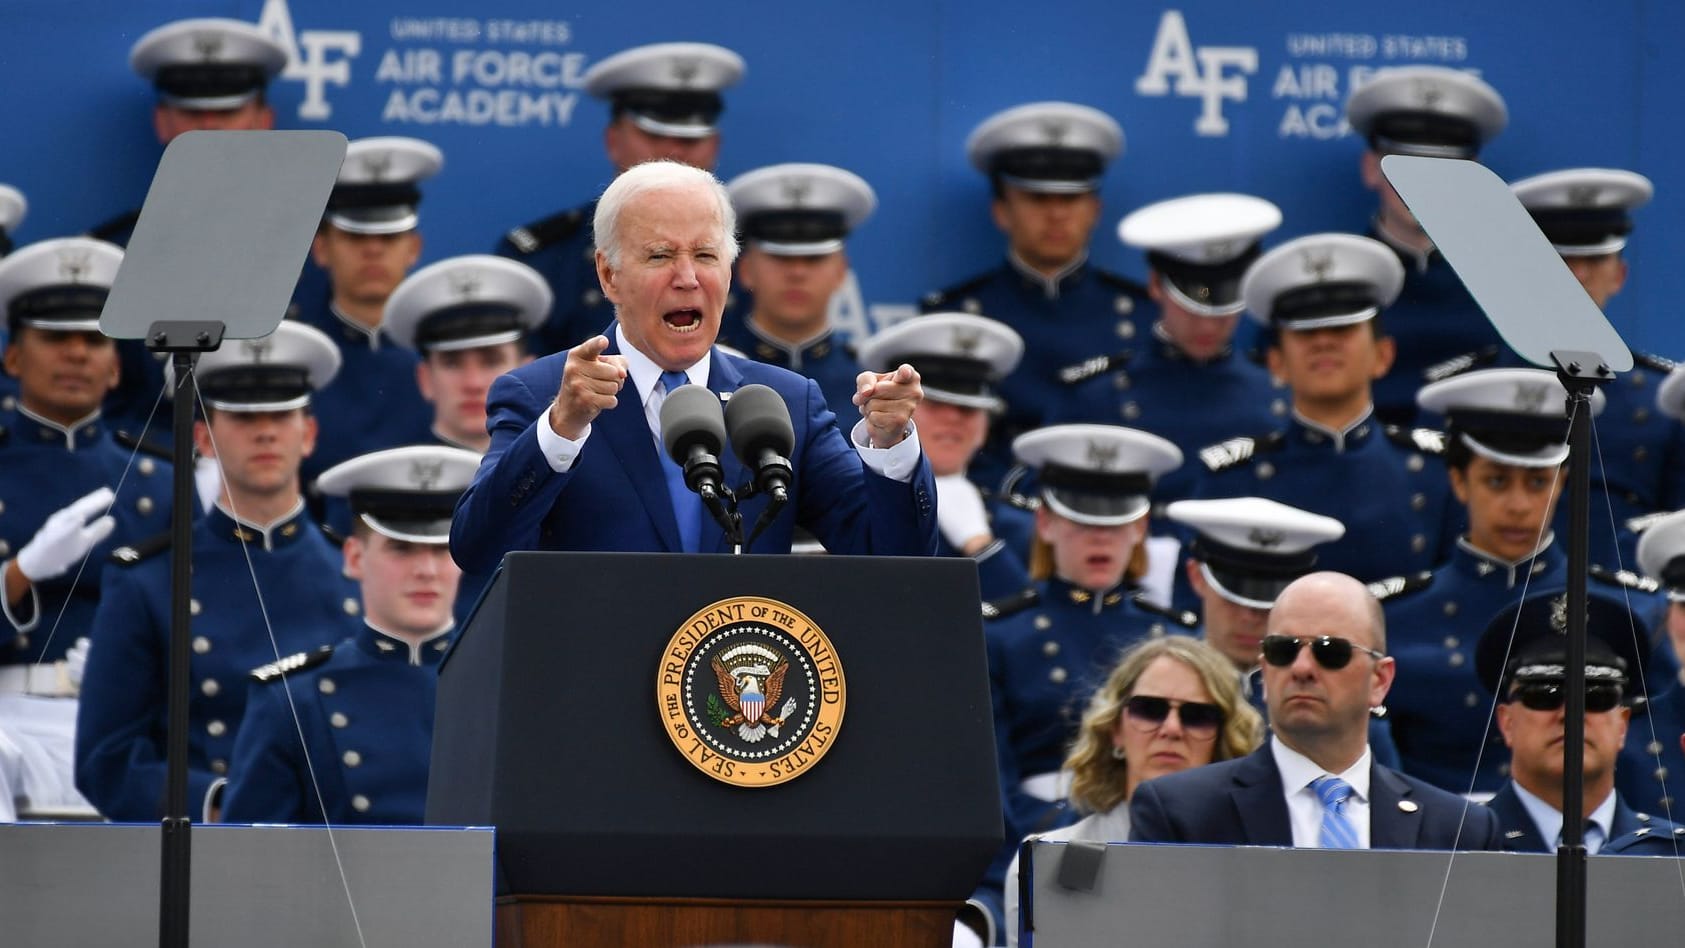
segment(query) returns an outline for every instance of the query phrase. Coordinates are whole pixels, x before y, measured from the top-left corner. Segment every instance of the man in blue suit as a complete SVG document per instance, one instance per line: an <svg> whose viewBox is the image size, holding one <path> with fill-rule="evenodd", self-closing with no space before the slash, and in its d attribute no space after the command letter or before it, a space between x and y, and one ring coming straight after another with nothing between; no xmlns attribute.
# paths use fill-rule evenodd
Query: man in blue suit
<svg viewBox="0 0 1685 948"><path fill-rule="evenodd" d="M1367 739L1369 710L1383 702L1396 672L1393 660L1385 654L1385 624L1378 602L1364 585L1343 574L1319 572L1294 581L1276 599L1261 646L1264 686L1272 733L1270 742L1249 756L1167 776L1140 785L1131 800L1131 841L1367 849L1499 849L1498 823L1491 813L1457 796L1374 763Z"/></svg>
<svg viewBox="0 0 1685 948"><path fill-rule="evenodd" d="M618 315L607 333L503 375L492 387L487 408L491 445L473 483L458 504L451 537L452 556L468 572L490 571L511 549L725 552L728 540L686 490L673 486L675 470L658 445L660 407L670 387L701 384L725 400L746 383L767 384L790 406L794 431L791 501L754 545L757 552L787 552L795 525L805 527L833 553L930 555L936 543L935 487L910 418L922 395L918 373L906 364L889 373L860 373L855 401L863 415L845 438L816 383L783 369L724 355L714 348L736 253L735 217L725 190L711 174L670 161L637 166L618 177L600 198L595 221L597 277ZM727 487L746 483L750 472L732 457L720 458ZM741 505L745 523L755 523L769 500L762 494Z"/></svg>

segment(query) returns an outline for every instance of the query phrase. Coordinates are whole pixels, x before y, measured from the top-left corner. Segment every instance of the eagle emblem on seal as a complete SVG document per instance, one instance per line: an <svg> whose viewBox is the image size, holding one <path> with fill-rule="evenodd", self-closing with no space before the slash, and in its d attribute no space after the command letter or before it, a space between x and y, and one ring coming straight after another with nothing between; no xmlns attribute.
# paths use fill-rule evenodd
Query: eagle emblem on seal
<svg viewBox="0 0 1685 948"><path fill-rule="evenodd" d="M714 708L710 699L710 715L718 726L735 730L740 738L754 744L767 736L778 737L780 727L796 711L797 701L789 697L775 716L769 713L783 695L784 679L789 669L789 661L767 647L757 644L746 644L728 650L711 662L716 677L723 708Z"/></svg>

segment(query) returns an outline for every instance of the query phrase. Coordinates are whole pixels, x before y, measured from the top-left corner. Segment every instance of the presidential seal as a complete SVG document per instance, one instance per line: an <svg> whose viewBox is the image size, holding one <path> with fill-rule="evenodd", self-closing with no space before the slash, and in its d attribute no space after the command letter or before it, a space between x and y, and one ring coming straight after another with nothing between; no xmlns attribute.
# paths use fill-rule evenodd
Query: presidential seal
<svg viewBox="0 0 1685 948"><path fill-rule="evenodd" d="M691 764L714 779L741 787L764 787L783 783L808 771L834 744L844 712L846 692L844 673L829 639L809 618L787 604L759 597L739 597L716 602L695 613L675 633L663 654L657 680L658 711L669 738Z"/></svg>

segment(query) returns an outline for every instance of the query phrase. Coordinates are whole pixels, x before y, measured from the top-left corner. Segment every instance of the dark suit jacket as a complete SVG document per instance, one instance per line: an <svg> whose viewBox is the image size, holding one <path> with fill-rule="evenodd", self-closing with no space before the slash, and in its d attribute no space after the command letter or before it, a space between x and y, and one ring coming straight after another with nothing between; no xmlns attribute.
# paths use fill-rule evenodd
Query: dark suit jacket
<svg viewBox="0 0 1685 948"><path fill-rule="evenodd" d="M616 407L597 415L586 443L568 473L554 473L541 453L535 433L558 389L567 353L563 350L497 378L489 393L487 411L492 441L473 482L457 504L451 538L452 555L465 570L488 573L512 550L681 551L681 543L658 453L634 385L625 386ZM793 528L799 523L837 554L933 555L936 541L935 488L928 461L922 458L910 483L899 483L869 472L840 428L815 383L787 370L726 355L714 349L708 388L723 395L752 382L772 386L790 407L796 442L790 458L795 475L790 503L752 547L753 552L789 552ZM722 529L705 515L700 544L701 552L729 552ZM728 449L720 458L727 485L735 489L749 482L750 474ZM745 535L750 533L768 498L756 497L742 505ZM611 326L609 354L617 352Z"/></svg>
<svg viewBox="0 0 1685 948"><path fill-rule="evenodd" d="M1633 811L1617 792L1610 834L1598 854L1615 855L1674 855L1674 837L1685 837L1685 830L1669 821ZM1537 826L1516 792L1514 782L1508 780L1486 805L1498 817L1504 849L1519 852L1556 853L1554 840L1549 844L1540 836ZM1685 838L1679 844L1685 850Z"/></svg>
<svg viewBox="0 0 1685 948"><path fill-rule="evenodd" d="M1131 841L1238 845L1293 846L1292 831L1279 772L1267 743L1246 757L1172 774L1141 784L1131 798ZM1441 849L1500 850L1497 820L1490 811L1476 804L1468 804L1460 797L1378 764L1373 765L1370 792L1370 827L1371 849Z"/></svg>

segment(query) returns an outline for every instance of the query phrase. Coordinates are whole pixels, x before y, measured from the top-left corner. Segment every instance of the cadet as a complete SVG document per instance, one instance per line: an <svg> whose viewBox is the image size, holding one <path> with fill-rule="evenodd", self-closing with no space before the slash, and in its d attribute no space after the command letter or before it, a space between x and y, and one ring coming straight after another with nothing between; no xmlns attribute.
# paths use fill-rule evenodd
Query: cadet
<svg viewBox="0 0 1685 948"><path fill-rule="evenodd" d="M364 622L351 637L336 645L292 656L253 671L247 714L235 747L222 817L229 822L419 825L424 822L438 669L456 631L452 613L459 573L448 552L450 520L456 499L478 469L479 455L449 446L410 446L362 455L324 472L318 486L328 496L348 499L357 520L343 548L346 573L360 584Z"/></svg>
<svg viewBox="0 0 1685 948"><path fill-rule="evenodd" d="M1237 353L1231 343L1245 305L1239 287L1247 267L1260 256L1260 238L1280 225L1281 212L1267 200L1240 194L1201 194L1159 202L1133 212L1122 220L1117 231L1123 243L1144 249L1149 269L1148 293L1158 309L1149 340L1142 337L1130 351L1103 353L1062 371L1062 380L1071 387L1051 421L1122 423L1168 438L1188 456L1238 430L1264 431L1279 424L1287 409L1287 400L1264 368ZM1197 475L1195 465L1168 474L1155 486L1155 508L1190 495Z"/></svg>
<svg viewBox="0 0 1685 948"><path fill-rule="evenodd" d="M1494 616L1480 639L1476 658L1481 684L1498 697L1496 724L1511 752L1510 778L1487 804L1499 816L1506 850L1553 853L1563 842L1564 716L1568 621L1566 592L1558 590L1534 592ZM1595 592L1588 597L1585 647L1583 837L1588 854L1676 856L1685 840L1685 827L1632 809L1615 788L1616 758L1627 735L1630 713L1628 688L1640 679L1638 641L1647 641L1643 619L1610 596Z"/></svg>
<svg viewBox="0 0 1685 948"><path fill-rule="evenodd" d="M225 18L196 18L171 22L146 33L131 47L129 61L134 72L154 86L157 97L152 121L159 145L166 146L184 132L198 130L267 130L274 127L274 114L266 99L266 87L288 64L288 50L253 24ZM106 412L112 424L136 436L144 429L162 388L162 367L140 340L122 340L118 345L122 361L121 386L107 399ZM140 212L138 207L121 213L92 227L87 235L126 247ZM172 437L167 425L153 425L157 440L166 445Z"/></svg>
<svg viewBox="0 0 1685 948"><path fill-rule="evenodd" d="M1425 371L1451 357L1474 351L1503 349L1502 339L1382 172L1380 159L1391 154L1474 160L1482 146L1501 132L1509 119L1503 99L1491 86L1469 73L1443 66L1421 65L1384 69L1352 93L1345 108L1350 127L1368 143L1360 163L1364 186L1376 193L1378 202L1369 233L1393 249L1406 272L1402 290L1387 311L1397 350L1390 372L1375 384L1376 412L1385 423L1404 425L1413 422L1416 413L1415 392L1426 380Z"/></svg>
<svg viewBox="0 0 1685 948"><path fill-rule="evenodd" d="M1020 336L1002 323L971 314L945 313L910 319L876 333L860 344L861 365L873 372L888 371L905 362L920 374L925 396L912 414L922 447L931 464L937 487L938 555L971 557L977 561L981 594L986 601L1022 592L1030 584L1025 566L1034 519L1025 507L977 486L966 475L969 464L983 444L990 416L1003 410L996 386L1017 364L1024 350Z"/></svg>
<svg viewBox="0 0 1685 948"><path fill-rule="evenodd" d="M1685 779L1685 672L1679 672L1666 690L1648 695L1647 712L1634 718L1617 766L1616 783L1622 795L1638 807L1671 817L1680 811L1679 787ZM1679 510L1651 523L1640 536L1637 548L1637 561L1645 576L1658 580L1665 587L1668 607L1662 624L1674 659L1685 657L1685 512Z"/></svg>
<svg viewBox="0 0 1685 948"><path fill-rule="evenodd" d="M0 184L0 258L10 254L14 248L13 236L26 214L28 205L24 195L16 189L7 185ZM17 381L8 374L0 373L0 411L10 411L16 407ZM9 337L9 328L6 336L0 336L0 353L3 353Z"/></svg>
<svg viewBox="0 0 1685 948"><path fill-rule="evenodd" d="M1287 426L1268 433L1231 439L1200 451L1206 470L1195 489L1196 498L1259 496L1364 527L1322 547L1320 565L1371 582L1407 569L1421 570L1436 562L1448 490L1434 458L1440 447L1439 433L1387 427L1374 417L1371 386L1392 364L1393 342L1384 332L1379 315L1396 297L1404 276L1397 258L1386 246L1368 238L1342 234L1318 234L1298 238L1267 252L1246 271L1241 290L1251 317L1268 327L1268 363L1271 374L1285 380L1291 391L1292 413Z"/></svg>
<svg viewBox="0 0 1685 948"><path fill-rule="evenodd" d="M591 66L582 77L587 94L610 102L610 120L604 134L604 148L617 174L648 160L669 159L713 172L719 153L718 119L725 106L720 91L737 83L746 71L742 58L730 50L708 43L658 43L622 51ZM550 285L556 303L548 321L532 340L536 356L565 350L605 330L614 317L612 305L603 297L597 277L592 226L597 202L593 201L508 231L500 241L495 252L534 267Z"/></svg>
<svg viewBox="0 0 1685 948"><path fill-rule="evenodd" d="M1591 563L1631 565L1637 540L1636 519L1685 507L1685 425L1655 408L1656 391L1674 365L1669 360L1633 350L1634 368L1600 389L1608 402L1596 437L1598 450L1608 463L1595 465L1591 471L1596 518L1589 534ZM1611 169L1583 168L1546 173L1513 183L1512 189L1598 307L1606 310L1611 299L1624 285L1629 267L1622 254L1632 228L1631 212L1646 203L1654 192L1650 180L1633 172ZM1611 535L1602 498L1606 495L1613 512L1616 533Z"/></svg>
<svg viewBox="0 0 1685 948"><path fill-rule="evenodd" d="M1282 589L1294 580L1313 571L1317 561L1316 547L1340 539L1347 531L1341 522L1259 497L1186 500L1167 505L1165 516L1193 531L1187 549L1186 578L1199 599L1200 635L1234 664L1239 674L1242 694L1261 715L1269 714L1261 683L1261 646L1269 613ZM1370 721L1369 745L1378 762L1397 769L1398 757L1386 719L1377 716Z"/></svg>
<svg viewBox="0 0 1685 948"><path fill-rule="evenodd" d="M746 316L726 313L721 340L756 360L790 369L817 381L832 411L844 419L858 413L852 401L861 367L844 341L834 337L829 322L829 301L848 276L849 264L843 241L870 216L876 205L875 193L863 179L843 169L820 164L783 164L754 169L727 184L745 246L738 262L738 285L753 293L752 309Z"/></svg>
<svg viewBox="0 0 1685 948"><path fill-rule="evenodd" d="M352 585L341 575L341 556L304 509L298 465L314 446L316 424L308 409L311 393L329 383L339 366L338 350L324 334L296 322L283 321L269 337L226 341L221 349L201 356L195 375L207 416L195 424L194 439L200 454L218 459L222 476L219 500L193 529L192 648L188 776L189 798L215 806L208 793L215 778L226 775L245 706L244 676L263 661L337 641L345 635L359 609ZM107 819L148 822L161 817L165 785L166 688L170 606L170 571L166 536L117 552L94 622L76 741L76 785Z"/></svg>
<svg viewBox="0 0 1685 948"><path fill-rule="evenodd" d="M118 445L100 412L101 401L118 380L118 357L113 341L98 331L98 316L124 254L117 246L86 238L63 238L28 245L0 262L0 308L4 308L11 341L3 356L6 375L20 384L18 402L0 413L0 571L4 578L0 630L0 744L10 743L26 763L19 778L0 781L7 808L16 795L38 809L86 807L72 781L77 679L101 593L101 566L112 548L167 529L171 498L169 465Z"/></svg>
<svg viewBox="0 0 1685 948"><path fill-rule="evenodd" d="M352 141L311 249L312 260L327 274L327 285L296 298L290 316L326 334L339 347L343 368L313 399L320 428L316 448L301 469L307 486L326 468L366 451L428 440L432 413L417 388L417 355L380 337L385 303L420 257L417 205L422 198L417 183L437 173L444 161L437 147L411 138L384 137Z"/></svg>
<svg viewBox="0 0 1685 948"><path fill-rule="evenodd" d="M1006 260L991 270L924 298L924 311L960 311L986 315L1015 329L1025 340L1026 360L1001 384L1008 411L998 419L984 453L973 466L971 476L982 486L997 486L1010 465L1010 444L1016 435L1042 425L1045 414L1064 394L1058 371L1097 354L1111 353L1137 336L1148 294L1137 283L1088 265L1088 248L1102 209L1098 191L1108 163L1123 153L1123 131L1110 116L1086 106L1060 102L1043 102L1018 106L991 116L971 132L965 146L970 163L990 179L992 220L1007 238Z"/></svg>

